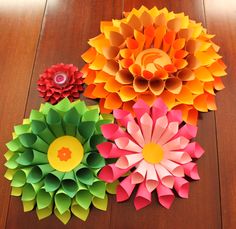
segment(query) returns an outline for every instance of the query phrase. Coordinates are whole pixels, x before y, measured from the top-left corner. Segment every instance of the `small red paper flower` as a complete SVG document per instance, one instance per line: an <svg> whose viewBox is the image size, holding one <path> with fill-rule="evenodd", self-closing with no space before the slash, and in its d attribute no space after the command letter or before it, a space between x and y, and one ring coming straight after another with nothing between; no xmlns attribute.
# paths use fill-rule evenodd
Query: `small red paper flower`
<svg viewBox="0 0 236 229"><path fill-rule="evenodd" d="M71 64L66 64L60 63L62 64L52 65L50 68L46 69L44 73L40 75L40 77L37 83L38 85L37 89L38 89L40 96L40 97L44 98L44 100L51 103L51 104L55 104L57 103L64 98L67 97L71 100L69 101L73 101L78 98L79 98L80 94L79 92L84 90L82 86L83 82L83 77L82 79L83 73L79 72L77 67Z"/></svg>

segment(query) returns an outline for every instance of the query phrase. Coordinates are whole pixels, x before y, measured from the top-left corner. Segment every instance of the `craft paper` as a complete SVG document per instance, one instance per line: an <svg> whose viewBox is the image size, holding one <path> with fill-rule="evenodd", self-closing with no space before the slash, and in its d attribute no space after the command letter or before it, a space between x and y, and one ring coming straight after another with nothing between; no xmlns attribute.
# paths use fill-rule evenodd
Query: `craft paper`
<svg viewBox="0 0 236 229"><path fill-rule="evenodd" d="M59 102L61 100L66 97L68 97L70 101L73 101L79 98L81 90L82 91L83 91L83 87L82 86L83 82L82 73L78 71L78 68L71 64L65 64L61 63L61 64L52 65L52 66L48 68L40 75L38 80L37 83L37 89L39 92L39 96L43 98L46 102L50 102L51 104L55 104Z"/></svg>
<svg viewBox="0 0 236 229"><path fill-rule="evenodd" d="M169 111L164 102L160 99L156 99L153 106L148 106L144 101L139 100L133 105L134 114L133 118L129 112L122 110L115 110L114 114L118 124L105 124L101 126L102 134L110 141L99 144L97 148L100 154L106 158L117 158L114 162L103 167L99 173L99 178L109 183L119 179L121 181L116 190L117 202L128 200L137 185L138 187L134 202L135 208L138 210L150 204L152 191L156 190L158 198L160 204L166 208L170 208L174 200L174 194L173 189L181 198L187 198L189 191L189 178L195 180L200 180L197 169L197 165L192 159L201 157L204 151L198 143L192 141L195 137L197 133L197 127L183 122L180 111L176 110ZM130 171L126 177L122 176Z"/></svg>
<svg viewBox="0 0 236 229"><path fill-rule="evenodd" d="M89 40L90 47L82 56L86 64L82 71L84 74L84 81L88 86L85 91L85 96L92 98L101 98L100 107L103 112L109 113L116 109L122 108L128 110L137 99L142 99L150 105L152 105L156 97L162 98L166 103L169 110L174 109L181 110L184 114L182 119L191 124L196 125L198 110L203 112L216 109L214 98L215 92L224 89L220 77L227 75L225 71L226 67L218 53L219 47L215 45L211 39L214 36L207 34L201 24L189 19L184 13L175 14L164 9L159 10L155 7L150 10L143 6L139 9L134 9L130 12L126 12L124 18L119 20L113 20L110 22L101 22L101 34L96 37Z"/></svg>
<svg viewBox="0 0 236 229"><path fill-rule="evenodd" d="M107 204L106 183L98 178L97 174L105 164L105 159L98 152L96 146L99 144L109 144L101 133L101 125L110 125L113 121L113 116L109 115L101 115L97 105L93 106L86 106L84 102L78 101L71 103L67 97L56 105L52 105L48 103L42 105L40 111L32 110L28 124L19 125L15 127L14 139L7 143L9 151L5 154L7 171L5 177L11 181L12 191L12 195L21 196L24 208L24 211L32 211L36 205L36 211L39 219L45 218L53 213L64 223L68 222L72 214L83 220L88 217L90 206L92 205L101 210L106 210ZM114 194L114 189L117 185L117 183L109 185L109 192ZM121 154L119 148L114 156ZM186 167L186 171L191 172L191 167Z"/></svg>

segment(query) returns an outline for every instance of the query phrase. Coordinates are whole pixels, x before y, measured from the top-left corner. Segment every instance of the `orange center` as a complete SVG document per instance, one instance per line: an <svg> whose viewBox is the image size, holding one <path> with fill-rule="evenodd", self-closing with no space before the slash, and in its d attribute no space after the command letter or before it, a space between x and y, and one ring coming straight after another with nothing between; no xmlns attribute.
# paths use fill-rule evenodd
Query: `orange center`
<svg viewBox="0 0 236 229"><path fill-rule="evenodd" d="M62 147L59 151L58 149L58 155L57 156L60 160L61 161L66 161L70 159L71 157L71 150L70 152L69 148Z"/></svg>

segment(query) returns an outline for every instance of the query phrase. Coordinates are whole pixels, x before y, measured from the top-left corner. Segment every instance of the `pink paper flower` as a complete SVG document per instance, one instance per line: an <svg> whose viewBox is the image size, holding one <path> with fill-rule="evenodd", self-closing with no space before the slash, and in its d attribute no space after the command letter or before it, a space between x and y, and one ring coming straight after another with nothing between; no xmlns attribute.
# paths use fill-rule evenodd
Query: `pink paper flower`
<svg viewBox="0 0 236 229"><path fill-rule="evenodd" d="M82 76L84 75L80 72L79 72L77 67L71 64L66 64L60 63L62 64L52 65L50 68L46 69L44 73L40 75L40 76L37 83L38 85L37 89L38 89L40 95L46 102L50 102L51 104L55 104L57 103L64 98L67 97L69 98L71 102L79 98L80 94L81 93L78 92L83 91L82 83L83 85L83 81Z"/></svg>
<svg viewBox="0 0 236 229"><path fill-rule="evenodd" d="M129 175L122 180L117 188L117 202L128 200L137 184L138 188L134 201L135 208L138 210L146 206L151 203L151 193L156 190L160 204L169 209L174 199L173 188L181 198L188 198L189 188L189 183L185 178L186 176L194 180L200 179L198 174L197 165L191 160L201 157L204 151L198 143L191 141L196 135L197 131L197 127L182 122L182 115L180 111L176 110L169 111L161 99L157 99L151 108L143 100L139 100L134 104L133 108L136 118L133 117L128 111L120 110L115 110L114 115L118 124L106 124L101 126L103 135L111 141L99 144L97 147L101 155L106 158L117 158L115 163L106 165L99 174L100 179L110 183L122 177L130 171Z"/></svg>

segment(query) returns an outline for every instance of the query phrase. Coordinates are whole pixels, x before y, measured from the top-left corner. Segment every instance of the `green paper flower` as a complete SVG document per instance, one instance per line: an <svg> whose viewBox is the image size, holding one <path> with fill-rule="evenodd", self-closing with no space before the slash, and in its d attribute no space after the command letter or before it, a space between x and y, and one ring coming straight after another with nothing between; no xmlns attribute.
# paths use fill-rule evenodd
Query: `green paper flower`
<svg viewBox="0 0 236 229"><path fill-rule="evenodd" d="M39 219L45 218L53 213L65 224L70 220L71 213L85 221L90 211L90 205L102 210L106 210L108 200L106 190L114 194L115 184L107 185L97 177L98 172L105 164L105 160L100 155L97 150L96 145L107 140L101 134L100 125L113 122L113 116L100 114L98 106L86 106L83 101L77 101L72 103L66 98L54 106L48 103L42 105L39 111L35 110L31 111L30 118L24 121L22 125L14 126L13 140L6 144L9 150L5 155L7 161L4 165L8 168L5 177L11 181L12 191L12 195L21 197L25 211L32 211L36 205L36 211Z"/></svg>

